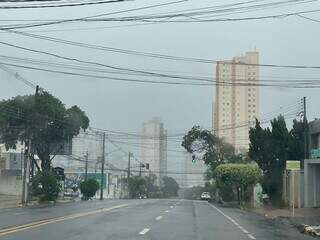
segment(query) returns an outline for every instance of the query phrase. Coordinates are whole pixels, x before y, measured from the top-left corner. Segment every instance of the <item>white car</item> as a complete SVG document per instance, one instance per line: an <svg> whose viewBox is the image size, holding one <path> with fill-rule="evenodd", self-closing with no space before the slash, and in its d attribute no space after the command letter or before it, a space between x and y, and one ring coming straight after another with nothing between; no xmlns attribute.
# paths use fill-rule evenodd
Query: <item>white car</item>
<svg viewBox="0 0 320 240"><path fill-rule="evenodd" d="M209 192L203 192L201 195L200 199L203 200L207 200L207 201L211 200L211 197Z"/></svg>

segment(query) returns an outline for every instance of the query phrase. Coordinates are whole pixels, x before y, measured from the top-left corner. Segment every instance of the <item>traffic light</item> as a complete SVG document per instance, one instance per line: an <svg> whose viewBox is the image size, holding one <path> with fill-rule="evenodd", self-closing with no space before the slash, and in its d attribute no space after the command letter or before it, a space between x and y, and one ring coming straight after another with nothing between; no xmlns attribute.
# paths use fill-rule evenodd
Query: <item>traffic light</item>
<svg viewBox="0 0 320 240"><path fill-rule="evenodd" d="M195 155L192 155L192 163L195 164L196 162L196 160Z"/></svg>
<svg viewBox="0 0 320 240"><path fill-rule="evenodd" d="M146 170L149 170L149 163L147 163L145 164Z"/></svg>

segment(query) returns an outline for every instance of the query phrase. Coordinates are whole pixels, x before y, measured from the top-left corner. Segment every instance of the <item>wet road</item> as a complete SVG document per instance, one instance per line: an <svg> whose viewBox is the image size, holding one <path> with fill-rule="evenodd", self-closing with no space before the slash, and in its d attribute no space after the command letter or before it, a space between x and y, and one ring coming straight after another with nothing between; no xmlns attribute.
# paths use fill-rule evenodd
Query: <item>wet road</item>
<svg viewBox="0 0 320 240"><path fill-rule="evenodd" d="M312 239L311 237L303 235L291 227L279 224L260 216L235 209L223 208L205 202L174 199L148 200L117 200L82 202L67 204L51 207L27 209L0 210L0 240L14 240L18 239L29 240L41 239L50 240L62 239L67 240L106 239L122 240L127 239L148 239L163 240L167 239L202 240L224 239L229 240L234 239L238 240L249 239Z"/></svg>

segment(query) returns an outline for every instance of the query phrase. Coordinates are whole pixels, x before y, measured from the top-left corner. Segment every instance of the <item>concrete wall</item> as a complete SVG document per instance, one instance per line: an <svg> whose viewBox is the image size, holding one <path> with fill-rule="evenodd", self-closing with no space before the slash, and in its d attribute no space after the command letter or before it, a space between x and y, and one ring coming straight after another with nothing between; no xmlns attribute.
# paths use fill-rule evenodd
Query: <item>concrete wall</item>
<svg viewBox="0 0 320 240"><path fill-rule="evenodd" d="M304 207L304 187L305 189L304 182L304 171L302 170L298 170L293 172L289 171L285 171L284 175L283 176L283 200L288 204L291 206L293 205L293 195L294 197L294 204L296 208L299 208ZM294 184L293 186L292 182L294 176Z"/></svg>
<svg viewBox="0 0 320 240"><path fill-rule="evenodd" d="M0 176L0 194L9 195L20 196L22 193L22 180L20 176Z"/></svg>
<svg viewBox="0 0 320 240"><path fill-rule="evenodd" d="M304 195L305 207L319 207L320 205L320 163L319 159L308 159L304 160L304 186L305 190Z"/></svg>

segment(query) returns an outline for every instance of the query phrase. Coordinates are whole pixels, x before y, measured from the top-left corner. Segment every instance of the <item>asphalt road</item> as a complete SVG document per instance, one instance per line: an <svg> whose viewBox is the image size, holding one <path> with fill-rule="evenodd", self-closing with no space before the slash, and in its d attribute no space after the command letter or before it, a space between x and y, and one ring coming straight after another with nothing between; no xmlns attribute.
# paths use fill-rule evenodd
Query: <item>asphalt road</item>
<svg viewBox="0 0 320 240"><path fill-rule="evenodd" d="M50 207L26 209L12 209L0 211L0 240L69 240L80 240L95 239L104 240L108 239L121 240L128 239L181 240L198 240L215 239L219 240L266 239L312 239L311 237L303 235L289 226L268 220L261 216L234 209L224 208L201 201L165 199L158 200L146 199L144 200L113 200L82 202L66 204Z"/></svg>

